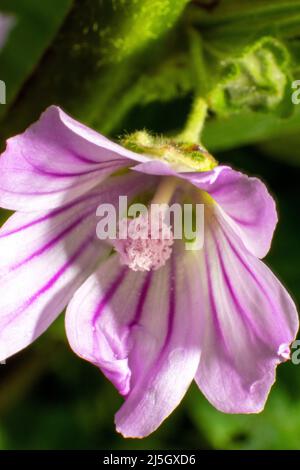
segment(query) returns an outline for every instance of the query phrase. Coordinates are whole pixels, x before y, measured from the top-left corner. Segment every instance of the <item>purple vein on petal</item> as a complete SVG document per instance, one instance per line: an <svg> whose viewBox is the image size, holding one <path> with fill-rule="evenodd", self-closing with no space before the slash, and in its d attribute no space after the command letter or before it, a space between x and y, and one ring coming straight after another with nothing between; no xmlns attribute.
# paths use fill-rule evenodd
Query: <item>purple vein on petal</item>
<svg viewBox="0 0 300 470"><path fill-rule="evenodd" d="M25 194L25 196L34 196L38 195L39 196L56 194L61 193L66 193L68 190L76 188L82 185L83 183L81 178L77 178L73 183L69 185L59 189L55 189L48 191L26 191L26 193L25 193L21 191L14 191L10 189L5 188L1 188L1 191L7 193L15 195L21 195ZM98 181L95 181L96 180L95 176L94 178L86 179L85 178L84 183L90 183L90 181L94 181L96 183L92 186L94 187L97 186ZM110 176L106 173L106 177ZM101 179L99 179L99 184L101 181ZM20 171L23 172L23 170ZM114 169L113 167L112 170Z"/></svg>
<svg viewBox="0 0 300 470"><path fill-rule="evenodd" d="M143 310L151 282L152 278L153 271L149 271L146 276L145 280L143 284L138 303L135 312L134 316L132 320L128 325L128 328L131 328L138 324L141 318Z"/></svg>
<svg viewBox="0 0 300 470"><path fill-rule="evenodd" d="M212 283L212 278L211 274L210 261L208 255L208 250L205 250L205 264L207 276L208 292L209 299L211 307L212 318L214 325L214 326L219 337L222 341L224 345L224 346L227 350L227 344L225 340L224 335L222 331L221 324L219 318L213 290ZM211 232L212 239L215 240L214 239Z"/></svg>
<svg viewBox="0 0 300 470"><path fill-rule="evenodd" d="M95 327L97 320L102 313L104 309L107 304L111 299L117 290L121 285L125 277L125 275L128 271L128 267L124 267L101 299L93 315L92 321L92 325L95 329Z"/></svg>
<svg viewBox="0 0 300 470"><path fill-rule="evenodd" d="M73 201L69 202L69 203L58 208L53 210L47 214L40 217L31 222L28 223L20 227L18 227L2 234L0 232L0 239L15 234L32 227L40 223L44 222L53 218L59 215L80 204L89 200L98 199L109 190L106 188L105 190L98 193L95 193L82 196Z"/></svg>
<svg viewBox="0 0 300 470"><path fill-rule="evenodd" d="M58 208L54 210L49 213L38 218L33 221L26 224L20 227L18 227L2 234L0 232L0 239L5 238L12 235L20 232L27 229L46 221L51 219L59 215L73 207L86 201L86 200L99 197L99 195L90 195L83 198L78 199L80 200L73 201L68 204Z"/></svg>
<svg viewBox="0 0 300 470"><path fill-rule="evenodd" d="M110 169L114 170L115 166L119 166L119 164L114 162L113 163L107 162L106 165L100 166L99 164L97 168L95 168L80 172L58 172L45 170L39 167L35 166L31 163L30 164L34 169L34 171L42 175L43 175L55 178L71 178L79 176L83 176L96 173L98 172L102 172L104 170Z"/></svg>
<svg viewBox="0 0 300 470"><path fill-rule="evenodd" d="M230 215L230 218L235 222L240 225L247 227L251 227L251 226L255 227L257 223L256 221L249 221L243 220L239 218L232 215Z"/></svg>
<svg viewBox="0 0 300 470"><path fill-rule="evenodd" d="M230 239L225 232L221 226L220 227L234 254L239 261L244 267L250 275L255 282L256 284L268 300L274 311L278 313L278 309L269 295L265 288L257 277L255 273L251 270L240 254L236 249Z"/></svg>
<svg viewBox="0 0 300 470"><path fill-rule="evenodd" d="M164 341L152 365L146 373L145 378L147 381L150 375L155 373L159 370L161 366L161 362L164 360L164 356L166 352L172 336L174 325L175 316L176 310L175 287L176 287L175 277L174 260L174 256L172 256L170 262L171 265L169 277L169 300L168 304L167 325L167 329ZM145 288L145 296L146 294L146 286L149 281L149 284L151 279L148 275L142 288Z"/></svg>
<svg viewBox="0 0 300 470"><path fill-rule="evenodd" d="M96 161L83 156L76 153L72 152L72 156L75 157L73 158L81 162L89 164L96 164L100 163Z"/></svg>
<svg viewBox="0 0 300 470"><path fill-rule="evenodd" d="M161 356L163 355L168 345L172 335L173 331L175 315L175 309L176 311L175 304L176 300L175 297L176 293L175 270L175 255L173 255L170 260L169 291L169 302L167 330L165 339L160 355Z"/></svg>
<svg viewBox="0 0 300 470"><path fill-rule="evenodd" d="M83 172L77 172L71 173L65 172L65 173L46 170L35 164L27 158L23 151L21 152L23 160L37 172L44 175L56 178L66 177L83 176L92 173L110 168L114 168L115 166L119 166L124 163L124 159L117 159L107 160L103 162L92 162L97 165L97 168L89 169Z"/></svg>
<svg viewBox="0 0 300 470"><path fill-rule="evenodd" d="M154 362L153 366L149 370L147 375L151 374L151 371L155 371L159 370L161 366L161 362L164 360L164 356L166 352L171 339L173 333L175 316L176 310L176 304L175 291L176 287L175 276L175 265L174 254L170 260L169 286L169 300L168 304L167 325L167 329L164 341L160 350Z"/></svg>
<svg viewBox="0 0 300 470"><path fill-rule="evenodd" d="M256 324L252 321L251 317L240 302L240 301L232 283L228 274L222 255L219 244L214 234L213 236L215 243L223 277L225 282L224 283L227 288L237 310L241 315L245 321L249 329L255 332L255 334L261 341L267 345L265 338L261 334Z"/></svg>
<svg viewBox="0 0 300 470"><path fill-rule="evenodd" d="M56 283L61 277L81 256L91 245L96 239L95 235L88 237L79 247L71 257L64 264L50 279L46 284L27 300L24 304L20 306L14 314L10 317L6 323L1 325L2 329L12 323L19 315L23 313L25 309L32 305L44 294L56 284Z"/></svg>
<svg viewBox="0 0 300 470"><path fill-rule="evenodd" d="M79 161L83 162L84 163L97 165L101 164L101 162L94 160L88 158L73 152L72 151L72 156ZM117 158L115 159L110 160L107 162L113 162L126 163L125 159L121 158ZM104 163L108 161L103 162Z"/></svg>
<svg viewBox="0 0 300 470"><path fill-rule="evenodd" d="M73 222L62 231L56 236L47 243L34 252L29 256L23 260L9 268L9 273L21 267L29 262L35 258L43 254L48 250L54 246L60 241L71 233L75 229L85 220L95 212L94 209L92 209L78 219Z"/></svg>
<svg viewBox="0 0 300 470"><path fill-rule="evenodd" d="M1 191L7 193L15 195L36 196L43 196L57 194L61 193L66 193L68 190L76 188L82 184L82 180L81 182L79 178L79 181L75 181L74 184L71 184L63 188L58 189L60 190L55 189L48 191L28 191L25 193L21 191L14 191L10 189L5 188L1 188ZM87 179L85 182L89 182ZM98 183L96 182L95 186Z"/></svg>

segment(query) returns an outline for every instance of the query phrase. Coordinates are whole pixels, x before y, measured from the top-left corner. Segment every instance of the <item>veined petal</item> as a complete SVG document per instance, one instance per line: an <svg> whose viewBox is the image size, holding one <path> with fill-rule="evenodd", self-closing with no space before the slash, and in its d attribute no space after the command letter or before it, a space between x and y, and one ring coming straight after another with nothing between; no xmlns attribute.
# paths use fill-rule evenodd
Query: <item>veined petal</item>
<svg viewBox="0 0 300 470"><path fill-rule="evenodd" d="M219 216L226 219L239 236L248 250L257 257L263 258L269 251L274 231L278 220L275 203L264 184L258 178L250 177L227 166L218 166L214 170L207 172L183 172L179 173L172 169L167 163L159 161L151 161L139 164L133 168L136 171L154 175L172 175L186 180L200 189L208 193L220 207Z"/></svg>
<svg viewBox="0 0 300 470"><path fill-rule="evenodd" d="M230 226L225 230L217 222L210 226L206 235L205 248L201 263L202 277L206 296L202 310L205 328L203 333L201 361L196 376L197 383L208 400L219 410L229 413L253 413L260 412L264 406L271 387L275 379L276 366L286 358L286 352L298 329L298 316L294 303L287 292L266 265L246 250Z"/></svg>
<svg viewBox="0 0 300 470"><path fill-rule="evenodd" d="M44 213L15 213L6 223L0 231L0 361L5 359L28 345L44 331L64 308L76 290L90 274L103 257L111 251L111 247L98 240L96 233L96 209L101 202L117 204L119 191L131 198L146 187L143 177L136 178L133 174L112 178L98 188L60 208Z"/></svg>
<svg viewBox="0 0 300 470"><path fill-rule="evenodd" d="M225 217L227 221L238 235L248 250L257 257L262 258L268 253L278 219L276 209L275 201L269 193L265 185L258 178L250 177L229 167L220 166L208 174L194 174L189 177L189 181L203 190L209 193L212 198L216 201L222 210L219 212L220 217Z"/></svg>
<svg viewBox="0 0 300 470"><path fill-rule="evenodd" d="M103 372L113 383L121 394L126 395L130 388L130 380L131 374L128 364L128 336L129 330L128 326L132 313L136 307L141 286L143 282L143 275L137 276L131 271L120 265L118 255L115 254L108 259L82 286L77 292L67 308L66 319L66 330L71 347L79 356L101 368Z"/></svg>
<svg viewBox="0 0 300 470"><path fill-rule="evenodd" d="M180 402L193 379L199 363L200 353L200 323L198 313L201 301L193 282L197 267L194 255L190 252L183 256L177 252L167 264L157 271L148 273L137 273L120 266L117 256L110 259L99 268L98 272L92 275L75 295L67 310L66 321L67 332L70 343L75 352L98 366L126 398L125 402L116 415L117 430L127 437L142 437L152 433Z"/></svg>
<svg viewBox="0 0 300 470"><path fill-rule="evenodd" d="M103 136L77 122L57 107L51 106L42 115L40 119L22 134L8 140L7 147L0 160L0 206L13 210L32 211L56 208L75 199L121 168L128 166L135 161L144 161L142 157L110 141Z"/></svg>

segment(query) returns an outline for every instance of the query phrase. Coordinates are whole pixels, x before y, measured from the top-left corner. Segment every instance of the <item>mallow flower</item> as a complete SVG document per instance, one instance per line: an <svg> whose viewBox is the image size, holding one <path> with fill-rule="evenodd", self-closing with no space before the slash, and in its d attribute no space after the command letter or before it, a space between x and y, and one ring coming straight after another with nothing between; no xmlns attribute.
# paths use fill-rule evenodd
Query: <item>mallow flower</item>
<svg viewBox="0 0 300 470"><path fill-rule="evenodd" d="M66 307L66 332L71 347L79 356L97 366L126 399L115 417L117 430L127 437L143 437L154 431L181 401L193 379L213 406L225 413L256 413L262 410L275 377L276 365L289 358L289 347L298 330L298 318L295 306L288 292L261 259L268 253L277 221L275 203L262 182L216 162L203 147L152 137L142 131L126 136L121 146L77 122L57 107L52 106L24 133L8 140L6 149L0 159L0 206L15 211L0 230L0 360L4 360L26 347L42 334ZM128 238L121 245L97 238L97 209L101 203L117 206L120 195L149 204L192 200L204 204L204 246L197 250L187 250L183 240L160 237L159 240ZM126 219L134 232L137 226L145 226L145 219Z"/></svg>

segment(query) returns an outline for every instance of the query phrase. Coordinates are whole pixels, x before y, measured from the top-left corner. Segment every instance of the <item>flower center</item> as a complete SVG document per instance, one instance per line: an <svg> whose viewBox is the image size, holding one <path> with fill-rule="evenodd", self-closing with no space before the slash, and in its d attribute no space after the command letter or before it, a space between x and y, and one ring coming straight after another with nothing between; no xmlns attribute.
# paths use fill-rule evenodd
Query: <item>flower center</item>
<svg viewBox="0 0 300 470"><path fill-rule="evenodd" d="M150 208L144 213L133 219L125 218L119 223L118 237L115 243L115 247L120 256L121 263L126 265L134 271L145 271L156 270L163 266L170 257L172 253L172 247L174 242L174 238L171 226L165 222L166 211L178 184L177 178L171 177L165 177L159 186L150 204Z"/></svg>
<svg viewBox="0 0 300 470"><path fill-rule="evenodd" d="M166 261L170 258L174 241L173 235L171 227L164 222L162 213L152 215L151 210L146 213L141 215L135 219L123 219L119 227L119 232L120 236L115 246L120 255L121 263L126 265L134 271L145 271L156 270L165 265Z"/></svg>

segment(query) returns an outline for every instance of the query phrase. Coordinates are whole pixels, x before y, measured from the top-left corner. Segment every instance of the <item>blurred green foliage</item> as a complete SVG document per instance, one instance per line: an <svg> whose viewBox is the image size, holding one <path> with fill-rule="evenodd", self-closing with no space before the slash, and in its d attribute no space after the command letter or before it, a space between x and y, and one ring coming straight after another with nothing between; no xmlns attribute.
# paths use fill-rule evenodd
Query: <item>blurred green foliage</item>
<svg viewBox="0 0 300 470"><path fill-rule="evenodd" d="M0 7L2 12L13 12L15 17L16 22L6 47L1 52L1 59L0 66L1 80L8 84L6 101L9 105L16 97L27 78L31 75L42 55L51 43L71 5L71 0L62 0L59 2L38 2L35 0L20 1L16 0L1 0ZM0 109L0 118L5 112L7 107L3 106Z"/></svg>
<svg viewBox="0 0 300 470"><path fill-rule="evenodd" d="M210 102L209 118L203 134L203 141L219 160L263 178L277 197L280 219L271 253L267 261L291 291L299 304L300 227L298 220L300 197L298 187L300 176L300 108L291 104L291 82L300 77L300 0L194 0L110 0L0 0L0 11L10 12L16 16L17 24L0 56L0 78L7 82L8 104L0 107L0 146L4 146L6 138L25 128L50 104L58 104L79 119L112 136L144 128L160 133L174 134L182 128L187 118L194 93L201 93ZM194 385L181 405L156 433L142 441L122 439L114 430L113 416L123 400L96 368L74 356L65 338L62 316L44 336L29 348L0 367L0 448L5 449L212 449L300 449L300 371L296 365L288 364L280 367L277 381L264 412L254 416L230 416L214 411Z"/></svg>

